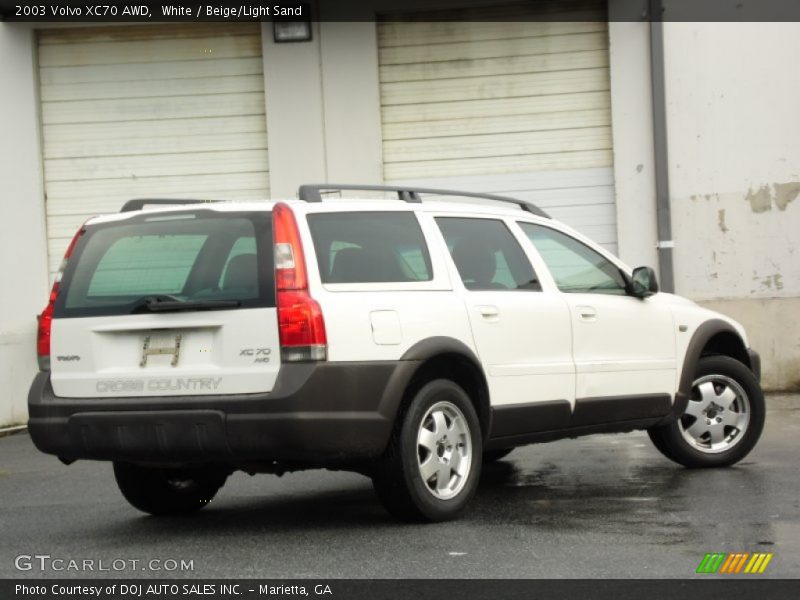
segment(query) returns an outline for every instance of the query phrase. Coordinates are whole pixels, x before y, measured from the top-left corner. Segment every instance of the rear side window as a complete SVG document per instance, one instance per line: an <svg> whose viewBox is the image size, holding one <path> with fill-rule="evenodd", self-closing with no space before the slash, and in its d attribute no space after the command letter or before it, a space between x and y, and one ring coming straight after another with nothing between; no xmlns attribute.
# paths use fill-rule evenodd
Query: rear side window
<svg viewBox="0 0 800 600"><path fill-rule="evenodd" d="M191 213L143 215L127 220L88 227L67 266L55 308L56 317L128 314L141 305L143 300L153 297L166 297L179 301L233 300L243 307L274 306L274 272L272 254L271 219L268 213L221 213L213 211L199 211Z"/></svg>
<svg viewBox="0 0 800 600"><path fill-rule="evenodd" d="M424 236L415 215L409 212L349 212L339 213L310 214L307 218L319 265L322 283L376 283L429 281L433 278L430 258Z"/></svg>
<svg viewBox="0 0 800 600"><path fill-rule="evenodd" d="M501 220L490 219L441 217L436 219L457 269L466 288L470 290L521 290L542 291L538 279L526 255L505 224Z"/></svg>

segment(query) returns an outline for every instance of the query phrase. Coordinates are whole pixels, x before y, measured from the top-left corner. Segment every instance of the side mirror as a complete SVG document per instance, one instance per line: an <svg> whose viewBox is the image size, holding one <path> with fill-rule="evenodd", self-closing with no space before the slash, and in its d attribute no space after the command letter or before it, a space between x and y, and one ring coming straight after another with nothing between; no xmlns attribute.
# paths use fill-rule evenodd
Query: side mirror
<svg viewBox="0 0 800 600"><path fill-rule="evenodd" d="M652 268L645 266L641 266L633 270L631 281L631 287L630 292L632 296L639 298L646 298L658 292L659 288L656 275Z"/></svg>

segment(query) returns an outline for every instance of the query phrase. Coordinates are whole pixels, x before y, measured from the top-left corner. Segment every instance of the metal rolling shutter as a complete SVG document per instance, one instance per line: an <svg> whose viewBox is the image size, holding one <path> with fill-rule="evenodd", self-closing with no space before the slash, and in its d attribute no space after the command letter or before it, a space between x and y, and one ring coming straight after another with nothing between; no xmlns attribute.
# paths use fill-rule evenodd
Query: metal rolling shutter
<svg viewBox="0 0 800 600"><path fill-rule="evenodd" d="M613 181L608 38L605 2L590 1L544 2L462 10L474 19L485 18L490 21L447 21L446 11L425 22L425 13L395 15L378 26L384 177L389 182L424 184L510 194L536 202L613 251L617 248ZM534 10L550 12L547 20L532 20Z"/></svg>
<svg viewBox="0 0 800 600"><path fill-rule="evenodd" d="M85 219L97 214L117 211L125 200L135 197L267 198L269 181L260 24L215 24L131 26L46 30L38 34L45 187L51 273L56 270L70 238Z"/></svg>

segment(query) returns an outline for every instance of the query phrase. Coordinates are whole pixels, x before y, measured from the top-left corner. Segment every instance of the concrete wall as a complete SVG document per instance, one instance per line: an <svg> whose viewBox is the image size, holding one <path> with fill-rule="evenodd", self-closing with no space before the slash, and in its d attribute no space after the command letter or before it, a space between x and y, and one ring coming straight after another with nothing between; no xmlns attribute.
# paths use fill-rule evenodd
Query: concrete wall
<svg viewBox="0 0 800 600"><path fill-rule="evenodd" d="M652 99L650 57L650 25L646 22L609 22L609 35L612 123L614 150L614 180L616 195L618 253L621 259L633 267L645 265L658 269L654 156ZM614 18L615 2L610 6L609 18Z"/></svg>
<svg viewBox="0 0 800 600"><path fill-rule="evenodd" d="M319 37L319 26L314 24L311 42L274 44L271 23L262 23L262 40L268 145L270 169L270 192L272 197L294 198L296 194L298 182L311 179L325 180L327 174L325 152L324 119L322 101Z"/></svg>
<svg viewBox="0 0 800 600"><path fill-rule="evenodd" d="M382 181L381 144L381 131L375 22L322 22L314 25L313 41L304 43L274 44L271 23L262 24L262 38L266 96L271 196L276 197L295 197L299 184L313 182L373 183Z"/></svg>
<svg viewBox="0 0 800 600"><path fill-rule="evenodd" d="M328 182L373 183L382 181L382 143L376 27L375 22L327 22L320 25L321 59Z"/></svg>
<svg viewBox="0 0 800 600"><path fill-rule="evenodd" d="M800 283L800 136L798 113L800 93L800 23L665 23L665 38L670 178L675 246L676 291L739 319L750 332L753 347L764 352L764 385L774 389L800 386L800 335L796 324Z"/></svg>
<svg viewBox="0 0 800 600"><path fill-rule="evenodd" d="M37 90L33 33L29 28L0 23L0 115L0 188L0 238L2 245L0 256L0 273L4 274L0 298L0 425L23 422L27 419L26 404L28 387L37 369L35 351L36 314L46 305L48 291L46 241L40 146Z"/></svg>

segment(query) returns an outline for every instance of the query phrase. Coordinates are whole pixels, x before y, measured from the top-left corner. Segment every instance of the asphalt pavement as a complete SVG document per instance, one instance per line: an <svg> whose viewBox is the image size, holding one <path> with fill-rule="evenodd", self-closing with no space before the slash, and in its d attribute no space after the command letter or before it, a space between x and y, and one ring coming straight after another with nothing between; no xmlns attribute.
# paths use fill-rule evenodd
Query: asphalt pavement
<svg viewBox="0 0 800 600"><path fill-rule="evenodd" d="M394 522L377 502L368 479L344 472L312 471L277 476L234 474L210 506L192 517L158 519L140 514L125 502L116 488L110 464L81 461L69 466L36 450L25 432L0 438L0 577L82 577L98 575L126 577L393 578L580 578L713 577L694 573L707 552L769 552L775 554L765 573L754 577L800 577L800 475L798 449L800 445L800 395L769 395L769 412L763 438L754 451L739 466L718 470L687 470L660 456L643 432L568 440L519 448L503 461L485 468L479 490L467 515L454 523L411 525ZM90 560L95 571L102 565L108 572L53 570L53 564L70 570L70 561ZM171 561L192 561L193 570L165 572ZM18 561L17 556L49 555L44 572L35 559ZM143 567L152 559L160 560L161 571ZM14 564L32 566L20 572Z"/></svg>

